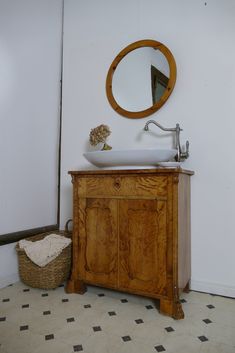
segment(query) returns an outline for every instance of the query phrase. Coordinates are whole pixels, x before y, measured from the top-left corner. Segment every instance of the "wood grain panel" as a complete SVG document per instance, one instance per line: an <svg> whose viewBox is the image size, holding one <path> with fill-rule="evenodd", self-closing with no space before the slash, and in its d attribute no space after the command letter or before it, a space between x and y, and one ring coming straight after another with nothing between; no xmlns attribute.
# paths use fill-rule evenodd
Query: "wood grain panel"
<svg viewBox="0 0 235 353"><path fill-rule="evenodd" d="M166 255L167 251L166 236L166 202L160 201L145 200L141 201L125 200L119 202L120 226L120 257L119 286L122 288L127 288L144 292L149 292L163 294L166 288Z"/></svg>
<svg viewBox="0 0 235 353"><path fill-rule="evenodd" d="M128 256L129 274L130 278L139 280L144 281L151 281L155 279L155 274L153 270L153 260L157 258L158 255L157 252L158 251L156 243L155 229L157 228L157 222L156 215L154 211L138 210L129 209L127 214L128 220L128 236L129 258ZM153 226L149 227L150 223Z"/></svg>
<svg viewBox="0 0 235 353"><path fill-rule="evenodd" d="M78 197L87 197L110 196L131 196L146 197L150 196L155 197L166 197L167 193L167 176L161 176L153 177L149 176L140 177L142 176L129 177L125 177L121 176L113 177L115 176L109 177L98 176L96 177L92 177L80 178L79 180Z"/></svg>
<svg viewBox="0 0 235 353"><path fill-rule="evenodd" d="M115 200L97 199L84 199L80 201L79 214L79 218L80 222L79 229L80 244L78 258L79 256L79 273L84 280L91 281L97 284L111 284L113 287L117 281L117 246L118 242L117 229L117 203Z"/></svg>
<svg viewBox="0 0 235 353"><path fill-rule="evenodd" d="M113 271L115 263L116 248L115 247L116 239L113 235L112 216L110 208L101 208L96 205L86 209L86 231L87 235L86 246L86 260L85 265L88 271L95 273L109 273Z"/></svg>

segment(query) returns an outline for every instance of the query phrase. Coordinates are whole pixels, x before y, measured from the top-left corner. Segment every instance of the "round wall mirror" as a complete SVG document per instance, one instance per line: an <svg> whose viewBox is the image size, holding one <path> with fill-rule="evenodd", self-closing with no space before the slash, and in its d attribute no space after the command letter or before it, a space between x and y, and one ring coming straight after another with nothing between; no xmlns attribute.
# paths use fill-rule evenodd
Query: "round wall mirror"
<svg viewBox="0 0 235 353"><path fill-rule="evenodd" d="M113 61L109 69L106 80L106 92L108 100L114 110L124 117L131 118L142 118L152 114L162 107L172 92L176 81L176 64L173 56L169 49L161 43L153 40L141 40L129 45L120 52Z"/></svg>

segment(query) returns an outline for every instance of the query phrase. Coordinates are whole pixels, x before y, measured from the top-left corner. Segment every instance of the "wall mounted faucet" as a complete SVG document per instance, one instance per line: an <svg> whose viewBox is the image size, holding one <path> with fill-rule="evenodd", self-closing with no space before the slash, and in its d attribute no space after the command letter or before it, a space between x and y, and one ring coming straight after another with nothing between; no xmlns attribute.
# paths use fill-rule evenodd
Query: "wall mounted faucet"
<svg viewBox="0 0 235 353"><path fill-rule="evenodd" d="M179 124L177 122L176 127L172 128L166 128L161 125L155 121L154 120L150 120L145 124L144 129L145 131L149 131L149 125L152 124L153 124L159 127L161 130L169 132L175 132L176 136L176 144L175 148L177 149L177 154L175 158L178 162L182 161L188 158L189 156L189 141L186 141L186 148L185 152L182 152L180 141L180 131L182 131Z"/></svg>

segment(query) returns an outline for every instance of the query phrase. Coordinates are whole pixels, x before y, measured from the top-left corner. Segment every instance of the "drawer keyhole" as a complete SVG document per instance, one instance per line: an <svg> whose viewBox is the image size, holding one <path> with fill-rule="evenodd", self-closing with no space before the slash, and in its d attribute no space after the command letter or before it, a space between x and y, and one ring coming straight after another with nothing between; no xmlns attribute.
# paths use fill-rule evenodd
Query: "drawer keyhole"
<svg viewBox="0 0 235 353"><path fill-rule="evenodd" d="M121 185L120 179L115 179L114 184L115 189L120 189Z"/></svg>

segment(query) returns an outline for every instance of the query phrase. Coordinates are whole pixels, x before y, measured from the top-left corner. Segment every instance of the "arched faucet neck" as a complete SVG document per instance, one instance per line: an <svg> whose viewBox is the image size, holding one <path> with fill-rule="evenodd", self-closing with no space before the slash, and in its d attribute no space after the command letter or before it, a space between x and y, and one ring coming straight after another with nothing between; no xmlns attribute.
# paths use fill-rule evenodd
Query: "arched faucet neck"
<svg viewBox="0 0 235 353"><path fill-rule="evenodd" d="M180 141L180 131L182 131L178 122L174 128L166 128L164 127L160 124L153 120L148 120L144 127L145 132L146 131L149 131L149 125L152 124L153 124L160 128L161 130L169 132L175 132L175 142L176 146L175 147L177 150L177 154L175 157L176 161L180 162L181 161L187 159L189 156L189 141L186 141L186 151L184 152L182 152Z"/></svg>

